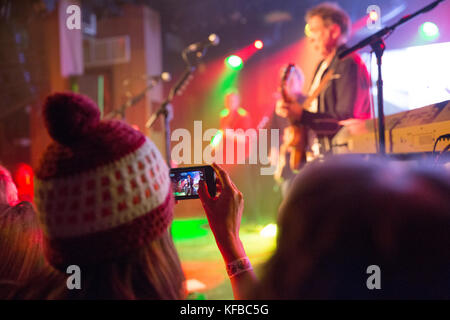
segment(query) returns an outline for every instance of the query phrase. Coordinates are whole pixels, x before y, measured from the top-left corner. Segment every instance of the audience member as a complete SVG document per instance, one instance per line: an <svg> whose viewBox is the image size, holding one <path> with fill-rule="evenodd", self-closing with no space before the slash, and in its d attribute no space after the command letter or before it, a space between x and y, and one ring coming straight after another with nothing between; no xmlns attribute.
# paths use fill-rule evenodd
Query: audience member
<svg viewBox="0 0 450 320"><path fill-rule="evenodd" d="M0 212L10 206L14 206L18 201L18 193L17 188L12 178L10 173L7 169L0 165Z"/></svg>
<svg viewBox="0 0 450 320"><path fill-rule="evenodd" d="M288 299L446 299L450 298L450 179L449 174L442 169L396 163L381 159L368 161L360 157L335 157L323 163L318 162L307 165L294 180L292 188L280 209L278 239L275 253L263 268L261 281L256 278L239 238L239 231L243 202L242 195L224 171L215 167L226 190L213 200L207 193L203 184L199 192L214 234L226 264L232 265L241 260L241 265L235 265L236 278L231 279L236 298ZM221 244L229 242L227 248L221 248ZM237 277L241 281L233 283Z"/></svg>
<svg viewBox="0 0 450 320"><path fill-rule="evenodd" d="M100 121L100 113L97 106L89 99L81 95L69 93L58 93L48 97L44 105L43 112L46 128L54 141L45 151L35 175L35 200L43 230L44 251L46 259L51 266L15 293L14 298L19 299L184 299L187 295L181 263L173 242L169 229L173 216L174 199L171 190L168 168L156 146L141 133L120 121ZM68 289L67 281L74 271L68 272L68 266L76 266L80 268L81 289ZM231 252L234 248L227 248L231 243L218 241L222 248Z"/></svg>
<svg viewBox="0 0 450 320"><path fill-rule="evenodd" d="M413 167L384 160L364 161L360 158L330 158L327 162L309 165L296 177L291 192L280 208L279 232L276 251L265 267L261 281L254 292L258 298L275 299L450 299L450 176L446 171L425 167ZM368 290L367 282L374 284L376 280L368 278L376 272L368 266L379 267L379 289Z"/></svg>
<svg viewBox="0 0 450 320"><path fill-rule="evenodd" d="M37 273L45 267L45 262L42 247L42 234L35 211L30 202L22 202L14 206L11 206L0 213L0 299L7 298L16 289L23 285L28 281Z"/></svg>
<svg viewBox="0 0 450 320"><path fill-rule="evenodd" d="M174 200L170 187L168 168L154 144L140 132L120 121L101 121L98 107L85 96L69 93L58 93L47 97L43 110L46 127L53 140L43 155L35 177L35 200L44 234L44 254L51 268L17 292L16 298L37 299L183 299L186 295L183 273L178 255L168 229L173 217ZM80 268L81 289L69 289L66 282L69 276L67 267L74 265Z"/></svg>

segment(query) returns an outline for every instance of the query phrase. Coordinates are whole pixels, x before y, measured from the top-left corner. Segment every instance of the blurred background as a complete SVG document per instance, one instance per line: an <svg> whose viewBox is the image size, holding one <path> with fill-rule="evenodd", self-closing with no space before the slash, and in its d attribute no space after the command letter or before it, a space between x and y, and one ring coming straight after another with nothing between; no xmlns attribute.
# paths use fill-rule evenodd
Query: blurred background
<svg viewBox="0 0 450 320"><path fill-rule="evenodd" d="M161 119L150 131L144 124L164 100L170 89L186 67L180 53L191 44L207 40L212 32L219 36L220 44L210 47L199 63L191 81L173 101L174 117L171 123L172 129L184 128L193 133L194 120L202 120L203 130L220 127L225 94L233 89L241 93L241 106L255 128L265 116L272 114L279 90L280 70L289 63L295 63L303 69L306 78L304 91L308 88L319 59L307 42L304 16L307 9L321 2L316 0L141 0L78 0L26 0L20 1L0 0L0 163L12 172L22 198L33 200L33 168L37 166L39 157L50 141L42 122L41 109L45 96L56 91L75 91L91 97L98 105L103 115L119 109L130 99L139 95L143 97L119 116L152 139L164 153L164 134ZM387 49L384 57L385 111L387 115L418 108L450 99L450 1L445 1L433 11L419 16L396 30L386 41ZM232 298L219 256L198 200L188 200L177 205L173 231L183 259L183 266L193 282L193 291L207 292L207 298ZM281 198L272 177L259 175L259 165L246 164L239 169L228 168L246 197L245 221L249 222L243 229L250 256L257 262L266 258L274 244L276 212ZM348 12L353 22L351 45L431 2L427 0L342 0L336 2ZM79 29L68 29L66 20L73 14L66 11L71 4L81 7L81 24ZM376 81L377 76L375 61L367 48L359 51ZM146 90L153 77L169 71L173 80L160 83L150 90ZM207 263L212 266L210 273L204 273ZM368 10L371 5L379 6L377 10Z"/></svg>

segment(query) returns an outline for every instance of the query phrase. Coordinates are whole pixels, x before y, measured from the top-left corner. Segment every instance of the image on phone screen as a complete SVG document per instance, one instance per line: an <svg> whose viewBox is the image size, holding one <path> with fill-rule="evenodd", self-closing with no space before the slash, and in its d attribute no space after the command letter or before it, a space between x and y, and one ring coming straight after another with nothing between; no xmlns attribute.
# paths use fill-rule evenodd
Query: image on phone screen
<svg viewBox="0 0 450 320"><path fill-rule="evenodd" d="M194 167L174 168L170 169L170 177L172 185L172 189L175 199L179 200L190 199L194 199L199 198L198 194L199 184L202 179L206 182L208 190L211 196L215 196L215 176L214 171L211 166L198 166Z"/></svg>
<svg viewBox="0 0 450 320"><path fill-rule="evenodd" d="M188 171L186 172L172 172L170 175L172 183L172 189L176 197L198 196L199 181L203 178L203 171Z"/></svg>

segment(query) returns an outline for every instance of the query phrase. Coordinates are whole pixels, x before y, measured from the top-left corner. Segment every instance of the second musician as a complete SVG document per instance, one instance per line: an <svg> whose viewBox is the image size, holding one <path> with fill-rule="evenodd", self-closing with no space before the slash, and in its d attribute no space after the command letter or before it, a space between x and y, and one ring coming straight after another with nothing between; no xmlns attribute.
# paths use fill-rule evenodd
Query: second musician
<svg viewBox="0 0 450 320"><path fill-rule="evenodd" d="M310 29L309 40L323 60L319 63L309 90L310 95L320 86L321 82L328 72L334 72L332 77L316 99L311 102L307 109L293 108L293 103L288 103L283 99L277 100L276 112L279 116L291 119L295 125L303 125L311 129L317 135L309 139L309 147L317 154L324 155L331 152L331 139L340 128L339 121L353 118L360 119L370 118L370 79L365 65L359 55L352 54L341 60L336 55L346 48L345 44L350 33L351 23L349 16L337 4L323 3L309 10L306 15L306 20Z"/></svg>

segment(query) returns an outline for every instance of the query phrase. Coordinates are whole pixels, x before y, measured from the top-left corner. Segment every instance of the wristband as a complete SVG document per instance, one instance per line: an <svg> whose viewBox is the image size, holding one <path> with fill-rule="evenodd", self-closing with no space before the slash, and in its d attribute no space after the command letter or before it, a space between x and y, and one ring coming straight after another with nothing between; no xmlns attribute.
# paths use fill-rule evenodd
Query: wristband
<svg viewBox="0 0 450 320"><path fill-rule="evenodd" d="M226 268L229 278L232 278L242 273L253 269L249 259L247 258L249 257L244 257L236 260L226 265Z"/></svg>

